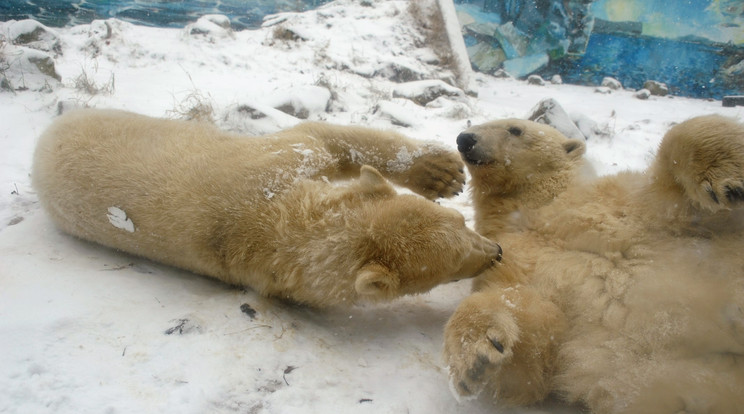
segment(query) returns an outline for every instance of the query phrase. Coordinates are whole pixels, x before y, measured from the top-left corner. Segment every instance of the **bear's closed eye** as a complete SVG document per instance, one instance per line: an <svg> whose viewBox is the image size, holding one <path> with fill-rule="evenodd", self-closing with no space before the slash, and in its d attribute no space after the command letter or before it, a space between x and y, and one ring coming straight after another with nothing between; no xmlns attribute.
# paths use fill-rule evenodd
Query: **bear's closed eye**
<svg viewBox="0 0 744 414"><path fill-rule="evenodd" d="M516 127L510 127L508 130L509 133L515 136L521 136L522 132L522 131L520 128Z"/></svg>

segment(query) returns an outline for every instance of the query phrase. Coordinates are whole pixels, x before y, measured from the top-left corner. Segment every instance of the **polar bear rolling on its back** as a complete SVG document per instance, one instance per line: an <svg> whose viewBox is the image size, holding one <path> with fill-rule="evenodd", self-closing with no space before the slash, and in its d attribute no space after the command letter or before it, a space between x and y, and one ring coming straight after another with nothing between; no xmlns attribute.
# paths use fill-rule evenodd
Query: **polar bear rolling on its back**
<svg viewBox="0 0 744 414"><path fill-rule="evenodd" d="M34 157L32 179L43 207L61 229L78 237L235 284L249 286L262 294L316 306L351 304L359 300L385 300L407 294L424 292L443 282L476 276L501 258L501 247L467 228L461 214L414 195L398 195L381 173L393 181L429 198L453 195L461 190L464 180L460 161L455 153L412 140L395 133L309 122L269 136L247 138L221 131L209 124L157 119L120 111L104 110L80 110L61 116L41 136ZM345 185L334 185L329 180L359 176Z"/></svg>
<svg viewBox="0 0 744 414"><path fill-rule="evenodd" d="M568 139L551 127L522 120L500 120L467 129L456 140L471 175L476 231L500 242L508 253L503 263L478 277L475 292L461 303L445 329L445 352L454 389L463 396L484 391L502 405L530 405L554 394L565 401L586 405L592 413L663 414L744 413L744 144L744 124L721 116L702 116L675 125L664 137L652 166L645 172L628 172L587 181L581 172L584 142Z"/></svg>

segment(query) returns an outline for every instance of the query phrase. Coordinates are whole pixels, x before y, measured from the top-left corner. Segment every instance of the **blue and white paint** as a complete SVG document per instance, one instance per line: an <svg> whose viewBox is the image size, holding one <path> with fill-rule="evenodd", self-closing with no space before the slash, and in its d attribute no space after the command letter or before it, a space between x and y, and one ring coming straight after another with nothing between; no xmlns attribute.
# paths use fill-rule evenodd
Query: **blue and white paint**
<svg viewBox="0 0 744 414"><path fill-rule="evenodd" d="M667 83L675 95L721 99L726 94L741 94L744 89L744 3L739 0L688 0L682 1L644 0L454 0L473 67L487 73L502 69L519 78L535 73L545 76L560 74L566 82L598 85L605 76L613 76L626 87L639 89L647 79Z"/></svg>

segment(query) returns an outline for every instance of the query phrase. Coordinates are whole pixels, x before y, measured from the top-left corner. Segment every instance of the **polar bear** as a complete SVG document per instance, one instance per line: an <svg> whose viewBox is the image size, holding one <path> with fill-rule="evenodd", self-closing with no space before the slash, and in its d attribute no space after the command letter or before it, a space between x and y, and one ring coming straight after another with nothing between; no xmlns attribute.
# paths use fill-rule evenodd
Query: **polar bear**
<svg viewBox="0 0 744 414"><path fill-rule="evenodd" d="M500 242L506 253L504 261L475 280L474 293L460 304L445 327L445 356L454 390L463 397L484 392L501 406L537 404L550 396L589 408L594 413L741 413L744 408L744 309L744 126L733 119L714 115L692 118L669 129L650 168L642 173L630 172L594 179L584 173L584 142L566 138L551 127L518 119L501 120L472 127L457 137L458 147L470 173L477 232Z"/></svg>
<svg viewBox="0 0 744 414"><path fill-rule="evenodd" d="M452 195L462 190L465 175L457 153L388 132L310 122L266 137L244 137L224 132L209 124L152 118L122 111L85 109L60 116L40 137L34 156L32 179L42 205L60 229L81 238L238 285L249 286L261 294L318 307L391 299L406 294L422 293L441 283L476 276L501 258L500 246L467 228L461 214L416 195L399 195L381 173L395 182L429 198ZM331 180L360 175L345 186Z"/></svg>

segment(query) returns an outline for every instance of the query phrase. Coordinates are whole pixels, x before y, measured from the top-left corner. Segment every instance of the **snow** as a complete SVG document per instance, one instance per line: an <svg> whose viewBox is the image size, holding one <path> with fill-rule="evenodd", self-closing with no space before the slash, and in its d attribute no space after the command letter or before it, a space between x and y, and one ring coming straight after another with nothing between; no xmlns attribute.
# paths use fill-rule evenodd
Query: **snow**
<svg viewBox="0 0 744 414"><path fill-rule="evenodd" d="M259 30L234 32L226 37L191 35L187 30L138 27L111 19L57 30L63 52L53 58L62 83L42 91L0 92L0 287L0 413L170 413L237 412L260 413L496 413L487 397L457 401L451 394L442 357L442 328L459 301L469 293L469 282L461 281L391 303L321 311L289 305L195 275L75 239L56 230L40 207L29 178L34 143L62 105L121 108L163 118L186 115L183 105L201 104L220 127L247 132L271 132L300 121L277 110L273 100L296 92L298 102L310 97L302 89L320 85L331 92L330 113L313 106L308 119L393 129L414 138L438 142L454 150L456 136L469 125L506 117L525 117L543 98L553 98L568 112L594 121L603 134L589 137L587 157L599 175L647 167L664 132L673 124L696 115L715 113L744 119L743 107L724 108L721 102L656 96L639 101L629 89L598 95L593 88L550 84L543 86L473 74L472 86L479 96L441 97L425 107L391 95L397 86L379 69L404 66L429 79L447 79L450 74L426 61L432 54L413 27L405 1L373 2L373 8L356 1L343 0L306 13L281 15ZM472 225L473 212L466 193L440 204L460 210ZM114 85L94 95L74 85L83 72L96 86ZM302 36L292 41L273 36L278 26ZM518 412L575 412L569 408L549 407ZM409 128L397 125L385 111L406 119ZM405 163L413 154L401 152L398 161ZM123 211L115 222L127 222Z"/></svg>
<svg viewBox="0 0 744 414"><path fill-rule="evenodd" d="M127 215L125 211L117 207L109 207L108 210L107 217L110 223L115 227L122 230L132 233L136 230L133 222Z"/></svg>

